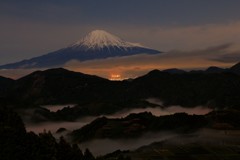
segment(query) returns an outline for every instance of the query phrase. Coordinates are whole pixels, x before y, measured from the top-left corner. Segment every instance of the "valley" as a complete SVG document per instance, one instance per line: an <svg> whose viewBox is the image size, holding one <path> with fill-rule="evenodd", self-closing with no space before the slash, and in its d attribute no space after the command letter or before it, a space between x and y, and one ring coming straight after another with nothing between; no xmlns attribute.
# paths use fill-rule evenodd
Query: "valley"
<svg viewBox="0 0 240 160"><path fill-rule="evenodd" d="M1 85L1 96L0 103L2 106L10 108L19 114L23 120L27 132L39 134L50 132L52 136L58 140L64 137L69 144L78 144L81 150L90 149L92 153L100 158L122 157L134 159L144 159L144 157L176 159L186 157L190 158L213 157L215 152L225 151L223 156L230 157L228 156L239 157L238 153L240 122L240 118L239 103L238 99L240 87L240 78L235 69L234 73L227 69L211 73L205 71L177 72L172 73L172 70L164 71L154 70L145 75L132 80L112 81L99 77L70 71L60 68L34 72L26 76L16 80L2 78ZM10 102L9 99L15 99ZM181 155L177 154L181 151Z"/></svg>

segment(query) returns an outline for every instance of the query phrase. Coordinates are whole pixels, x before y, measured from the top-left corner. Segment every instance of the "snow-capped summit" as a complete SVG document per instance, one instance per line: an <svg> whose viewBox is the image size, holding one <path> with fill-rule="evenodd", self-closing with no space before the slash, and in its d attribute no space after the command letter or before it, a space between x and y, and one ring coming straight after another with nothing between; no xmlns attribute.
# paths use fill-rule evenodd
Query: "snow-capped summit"
<svg viewBox="0 0 240 160"><path fill-rule="evenodd" d="M66 63L71 60L85 61L89 60L102 59L112 57L116 57L129 56L139 54L157 54L162 52L145 47L136 43L127 42L122 40L122 39L103 30L96 30L91 32L79 41L67 47L47 54L18 62L1 66L0 65L0 69L5 69L28 68L41 68L62 67Z"/></svg>
<svg viewBox="0 0 240 160"><path fill-rule="evenodd" d="M122 48L139 47L144 47L139 44L135 43L132 43L124 41L118 37L103 30L94 30L85 36L84 38L77 42L72 45L72 47L77 47L75 48L81 47L85 48L87 50L91 50L102 49L105 47L113 47Z"/></svg>

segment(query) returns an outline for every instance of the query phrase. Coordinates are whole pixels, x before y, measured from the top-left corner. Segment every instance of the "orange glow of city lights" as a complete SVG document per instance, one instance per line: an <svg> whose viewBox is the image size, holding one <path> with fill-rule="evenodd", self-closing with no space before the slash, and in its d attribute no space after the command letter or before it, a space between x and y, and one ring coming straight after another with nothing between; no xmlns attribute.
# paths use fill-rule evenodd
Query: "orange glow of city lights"
<svg viewBox="0 0 240 160"><path fill-rule="evenodd" d="M110 80L122 80L121 75L119 74L111 74L110 76Z"/></svg>

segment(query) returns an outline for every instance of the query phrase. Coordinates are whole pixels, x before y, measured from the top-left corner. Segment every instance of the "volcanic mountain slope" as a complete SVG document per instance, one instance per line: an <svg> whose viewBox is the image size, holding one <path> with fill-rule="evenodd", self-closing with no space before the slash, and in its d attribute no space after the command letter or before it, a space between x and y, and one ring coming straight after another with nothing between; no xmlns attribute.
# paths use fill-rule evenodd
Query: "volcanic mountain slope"
<svg viewBox="0 0 240 160"><path fill-rule="evenodd" d="M96 30L91 32L79 41L67 47L47 54L18 62L4 65L0 66L0 69L5 69L28 68L41 68L60 67L64 65L67 61L74 60L83 61L97 59L102 59L110 57L115 57L128 56L132 55L145 53L146 54L156 54L160 53L159 51L142 46L138 44L127 42L105 31L101 30Z"/></svg>

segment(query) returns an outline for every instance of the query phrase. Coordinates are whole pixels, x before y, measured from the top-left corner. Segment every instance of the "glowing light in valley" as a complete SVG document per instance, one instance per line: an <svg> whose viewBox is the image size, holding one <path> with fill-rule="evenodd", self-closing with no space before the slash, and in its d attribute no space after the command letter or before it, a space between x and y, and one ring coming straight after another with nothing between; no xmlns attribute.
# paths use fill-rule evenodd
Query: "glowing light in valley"
<svg viewBox="0 0 240 160"><path fill-rule="evenodd" d="M115 81L119 80L123 80L123 79L120 74L111 74L109 79L111 80L115 80Z"/></svg>

